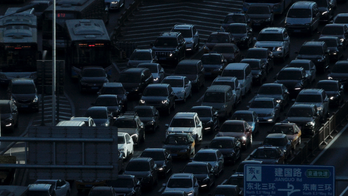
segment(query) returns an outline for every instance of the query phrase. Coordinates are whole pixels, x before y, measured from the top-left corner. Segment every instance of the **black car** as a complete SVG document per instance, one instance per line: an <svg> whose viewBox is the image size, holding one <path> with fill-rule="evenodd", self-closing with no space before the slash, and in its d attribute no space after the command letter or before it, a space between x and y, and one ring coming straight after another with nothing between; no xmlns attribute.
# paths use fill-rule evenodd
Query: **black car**
<svg viewBox="0 0 348 196"><path fill-rule="evenodd" d="M271 133L267 135L263 142L263 145L266 146L276 146L280 148L284 153L287 160L289 160L291 157L293 153L293 150L291 142L288 138L286 134L280 133Z"/></svg>
<svg viewBox="0 0 348 196"><path fill-rule="evenodd" d="M185 173L192 173L197 178L200 189L210 190L210 189L213 185L215 182L214 168L213 167L210 163L206 162L189 162L184 168L182 172Z"/></svg>
<svg viewBox="0 0 348 196"><path fill-rule="evenodd" d="M273 69L274 65L273 56L271 51L267 48L249 48L245 57L246 58L262 59L261 60L263 65L264 64L265 64L267 73L272 69Z"/></svg>
<svg viewBox="0 0 348 196"><path fill-rule="evenodd" d="M158 174L158 175L162 177L166 177L166 175L172 171L173 164L172 163L172 158L168 150L163 148L146 148L141 154L139 157L148 157L153 158L157 166Z"/></svg>
<svg viewBox="0 0 348 196"><path fill-rule="evenodd" d="M37 89L35 83L33 79L19 78L15 78L10 81L8 88L8 91L9 99L14 101L14 102L19 110L28 110L36 112L40 111L39 110L39 101L37 93Z"/></svg>
<svg viewBox="0 0 348 196"><path fill-rule="evenodd" d="M148 85L153 83L153 77L150 70L146 68L130 68L122 71L119 76L118 81L119 82L123 84L123 86L128 93L134 95L140 95L147 86ZM128 96L129 99L132 96Z"/></svg>
<svg viewBox="0 0 348 196"><path fill-rule="evenodd" d="M101 88L104 83L109 82L107 73L105 72L104 68L100 67L84 67L81 71L79 75L79 88L80 92L89 91L99 91L100 87Z"/></svg>
<svg viewBox="0 0 348 196"><path fill-rule="evenodd" d="M110 126L111 123L113 118L109 111L107 107L103 106L93 106L88 108L84 115L84 117L91 117L94 121L96 125L97 126L101 126L106 127Z"/></svg>
<svg viewBox="0 0 348 196"><path fill-rule="evenodd" d="M306 77L308 78L309 82L310 83L314 83L316 80L316 67L312 60L306 59L294 59L287 65L284 67L299 67L304 69L306 73Z"/></svg>
<svg viewBox="0 0 348 196"><path fill-rule="evenodd" d="M219 122L217 112L212 106L193 106L190 110L189 112L195 112L197 113L199 118L202 122L203 126L203 130L207 132L208 131L213 132L218 130L219 126Z"/></svg>
<svg viewBox="0 0 348 196"><path fill-rule="evenodd" d="M325 42L323 41L308 41L304 43L303 43L299 51L300 52L295 52L298 54L296 58L297 59L308 59L313 61L316 66L317 72L325 72L326 68L327 70L330 64L329 51L329 50Z"/></svg>
<svg viewBox="0 0 348 196"><path fill-rule="evenodd" d="M338 107L339 106L344 102L344 95L343 90L339 81L337 80L322 80L318 81L316 88L319 88L324 90L329 98L329 105Z"/></svg>
<svg viewBox="0 0 348 196"><path fill-rule="evenodd" d="M271 7L267 4L250 4L250 5L246 13L250 20L252 27L259 28L272 26L274 21L274 15Z"/></svg>
<svg viewBox="0 0 348 196"><path fill-rule="evenodd" d="M127 99L128 93L124 88L122 84L123 83L115 82L107 82L109 83L104 83L100 90L99 89L98 95L107 94L112 94L117 95L117 96L119 100L119 104L122 105L122 112L128 111L127 110Z"/></svg>
<svg viewBox="0 0 348 196"><path fill-rule="evenodd" d="M203 56L201 58L202 63L205 70L205 76L209 77L210 76L215 77L221 74L223 69L226 67L227 63L227 61L222 54L216 53L210 53L208 54L203 54Z"/></svg>
<svg viewBox="0 0 348 196"><path fill-rule="evenodd" d="M320 37L327 36L333 36L339 38L340 42L345 50L346 46L347 48L348 40L348 27L344 24L326 24L322 30Z"/></svg>
<svg viewBox="0 0 348 196"><path fill-rule="evenodd" d="M206 53L210 52L214 47L216 44L221 43L234 43L232 35L228 32L212 32L207 39L206 43L205 41L204 52Z"/></svg>
<svg viewBox="0 0 348 196"><path fill-rule="evenodd" d="M245 58L241 60L241 63L247 63L249 64L251 68L251 72L253 77L253 84L262 84L267 78L267 73L268 71L265 62L260 59Z"/></svg>
<svg viewBox="0 0 348 196"><path fill-rule="evenodd" d="M169 115L171 111L175 109L175 94L170 84L166 84L162 83L164 84L151 84L146 87L139 102L140 105L150 105L155 107L160 111L166 112Z"/></svg>
<svg viewBox="0 0 348 196"><path fill-rule="evenodd" d="M146 105L142 106L135 106L134 110L138 115L140 118L140 120L144 123L146 132L147 131L156 131L159 126L159 113L157 109L153 106L149 106Z"/></svg>
<svg viewBox="0 0 348 196"><path fill-rule="evenodd" d="M157 166L155 162L152 158L146 157L138 157L136 158L132 158L128 163L125 169L124 174L127 175L134 175L141 183L141 187L144 191L144 189L149 189L151 190L158 182L158 170Z"/></svg>
<svg viewBox="0 0 348 196"><path fill-rule="evenodd" d="M318 41L324 41L328 47L330 60L331 62L335 62L339 60L344 56L343 51L343 44L338 37L330 36L323 36L318 39Z"/></svg>
<svg viewBox="0 0 348 196"><path fill-rule="evenodd" d="M275 146L260 146L251 152L250 155L244 160L252 160L261 161L265 164L284 164L286 159L285 154L279 147Z"/></svg>
<svg viewBox="0 0 348 196"><path fill-rule="evenodd" d="M158 62L172 63L174 62L175 64L184 59L185 59L186 47L186 43L184 38L180 32L165 32L160 35L160 36L156 38L155 42L153 44L152 49L155 53L158 59Z"/></svg>
<svg viewBox="0 0 348 196"><path fill-rule="evenodd" d="M248 17L245 13L239 12L235 12L227 14L222 23L226 24L235 23L249 23L250 21L249 22Z"/></svg>
<svg viewBox="0 0 348 196"><path fill-rule="evenodd" d="M334 10L335 12L333 5L331 4L331 0L314 0L314 2L316 2L318 6L318 9L320 13L320 21L329 23L328 22L333 19L334 15Z"/></svg>
<svg viewBox="0 0 348 196"><path fill-rule="evenodd" d="M161 65L157 63L141 63L136 67L141 68L147 68L151 71L153 78L153 83L161 83L165 76L165 72Z"/></svg>
<svg viewBox="0 0 348 196"><path fill-rule="evenodd" d="M290 98L296 98L296 97L301 90L308 87L309 85L309 81L307 77L306 78L306 73L304 69L301 67L302 68L292 67L287 67L289 68L284 68L280 70L280 72L276 75L275 80L276 78L275 83L279 83L284 85L287 89L289 93Z"/></svg>
<svg viewBox="0 0 348 196"><path fill-rule="evenodd" d="M141 195L141 188L140 190L141 185L140 181L133 175L118 175L116 180L112 180L106 181L106 185L108 186L112 186L116 193L119 194L123 194L129 196L137 196Z"/></svg>
<svg viewBox="0 0 348 196"><path fill-rule="evenodd" d="M264 83L259 89L254 98L265 97L271 97L275 98L277 103L280 105L282 111L287 106L290 100L289 99L289 93L287 89L284 84L278 83Z"/></svg>
<svg viewBox="0 0 348 196"><path fill-rule="evenodd" d="M318 115L317 107L313 104L298 104L291 106L291 107L288 112L286 119L282 122L289 122L296 123L301 130L303 136L314 135L319 129L321 125L320 120L319 113Z"/></svg>
<svg viewBox="0 0 348 196"><path fill-rule="evenodd" d="M335 63L330 72L328 75L328 79L331 80L337 80L342 83L340 84L343 85L344 90L347 91L348 89L348 60L340 60Z"/></svg>
<svg viewBox="0 0 348 196"><path fill-rule="evenodd" d="M253 32L251 27L246 23L229 23L231 24L226 24L222 25L222 28L226 31L224 32L228 32L232 35L233 39L233 42L240 48L248 48L253 46L254 40Z"/></svg>
<svg viewBox="0 0 348 196"><path fill-rule="evenodd" d="M18 127L18 121L19 119L17 106L15 104L13 100L0 100L1 121L1 128L6 131L8 130L12 132L13 132L16 127Z"/></svg>
<svg viewBox="0 0 348 196"><path fill-rule="evenodd" d="M121 111L123 110L122 105L121 105L118 97L116 96L118 95L109 94L105 94L103 95L99 95L96 99L94 103L91 104L94 106L103 106L107 107L108 111L110 112L109 114L114 118L115 118L120 115Z"/></svg>
<svg viewBox="0 0 348 196"><path fill-rule="evenodd" d="M217 176L223 172L224 166L224 158L222 152L217 149L200 149L193 158L192 161L193 162L206 162L210 163L213 169L213 172L215 176Z"/></svg>
<svg viewBox="0 0 348 196"><path fill-rule="evenodd" d="M201 60L193 59L189 59L191 60L184 60L179 62L174 72L174 75L182 76L186 76L191 82L192 86L192 88L198 91L200 88L204 86L205 80L205 70L204 68Z"/></svg>
<svg viewBox="0 0 348 196"><path fill-rule="evenodd" d="M236 110L233 114L231 118L231 120L243 120L247 122L250 126L252 130L252 135L257 135L255 134L259 133L259 121L257 113L255 111L247 110Z"/></svg>
<svg viewBox="0 0 348 196"><path fill-rule="evenodd" d="M168 150L173 158L181 158L188 159L195 155L195 141L193 137L192 137L190 133L181 133L177 134L169 134L166 138L164 142L163 148Z"/></svg>
<svg viewBox="0 0 348 196"><path fill-rule="evenodd" d="M224 163L230 163L235 164L240 158L241 160L241 144L239 140L237 138L227 136L229 137L216 137L212 140L208 146L208 148L217 149L223 154L224 159Z"/></svg>
<svg viewBox="0 0 348 196"><path fill-rule="evenodd" d="M223 55L229 64L230 63L239 62L242 58L242 56L240 50L236 44L232 43L218 43L213 47L212 52L214 52L219 53Z"/></svg>

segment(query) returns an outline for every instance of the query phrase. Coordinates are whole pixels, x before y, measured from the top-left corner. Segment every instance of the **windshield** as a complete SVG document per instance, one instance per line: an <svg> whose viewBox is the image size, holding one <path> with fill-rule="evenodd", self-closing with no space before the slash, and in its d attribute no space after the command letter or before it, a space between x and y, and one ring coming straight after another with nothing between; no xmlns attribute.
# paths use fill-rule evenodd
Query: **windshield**
<svg viewBox="0 0 348 196"><path fill-rule="evenodd" d="M243 15L229 15L224 19L224 23L243 23L248 22L245 20L245 16Z"/></svg>
<svg viewBox="0 0 348 196"><path fill-rule="evenodd" d="M195 127L195 124L193 119L180 119L174 118L171 123L170 126L171 127Z"/></svg>
<svg viewBox="0 0 348 196"><path fill-rule="evenodd" d="M214 82L210 85L226 85L231 86L232 90L234 90L234 82L232 81L227 81L229 82L223 81L212 81Z"/></svg>
<svg viewBox="0 0 348 196"><path fill-rule="evenodd" d="M138 68L148 68L149 69L151 73L158 73L157 65L145 65L147 64L141 65L142 64L138 65Z"/></svg>
<svg viewBox="0 0 348 196"><path fill-rule="evenodd" d="M313 95L299 94L296 99L296 102L305 102L309 103L316 102L322 102L321 95Z"/></svg>
<svg viewBox="0 0 348 196"><path fill-rule="evenodd" d="M199 117L210 117L212 116L211 111L210 109L191 109L190 112L195 112L197 113Z"/></svg>
<svg viewBox="0 0 348 196"><path fill-rule="evenodd" d="M322 31L322 35L343 35L344 33L344 26L325 26Z"/></svg>
<svg viewBox="0 0 348 196"><path fill-rule="evenodd" d="M274 95L278 95L283 93L282 92L281 87L273 86L261 86L258 92L258 94Z"/></svg>
<svg viewBox="0 0 348 196"><path fill-rule="evenodd" d="M197 68L196 66L192 66L182 65L183 66L179 66L175 69L175 73L176 75L185 74L189 74L194 75L192 74L197 74L198 70L197 72Z"/></svg>
<svg viewBox="0 0 348 196"><path fill-rule="evenodd" d="M310 67L308 63L291 63L290 62L289 67L296 67L301 68L301 67L305 69L306 70L310 70Z"/></svg>
<svg viewBox="0 0 348 196"><path fill-rule="evenodd" d="M292 18L310 18L311 16L311 10L309 9L289 9L287 16L287 17Z"/></svg>
<svg viewBox="0 0 348 196"><path fill-rule="evenodd" d="M255 59L267 58L268 56L267 51L265 50L249 50L248 49L247 54L245 58L257 58Z"/></svg>
<svg viewBox="0 0 348 196"><path fill-rule="evenodd" d="M314 2L316 2L319 8L320 7L329 7L327 2L329 1L327 0L314 0Z"/></svg>
<svg viewBox="0 0 348 196"><path fill-rule="evenodd" d="M124 144L125 142L124 137L122 136L118 136L118 144Z"/></svg>
<svg viewBox="0 0 348 196"><path fill-rule="evenodd" d="M120 87L103 87L101 90L101 94L124 94L125 92L124 88Z"/></svg>
<svg viewBox="0 0 348 196"><path fill-rule="evenodd" d="M186 136L184 135L185 136L179 135L168 135L165 141L166 144L182 145L184 145L188 144L188 140Z"/></svg>
<svg viewBox="0 0 348 196"><path fill-rule="evenodd" d="M234 53L234 49L233 46L215 46L213 49L214 52L219 53Z"/></svg>
<svg viewBox="0 0 348 196"><path fill-rule="evenodd" d="M313 116L312 109L310 108L290 108L289 112L288 113L288 117L311 117Z"/></svg>
<svg viewBox="0 0 348 196"><path fill-rule="evenodd" d="M152 58L151 54L148 52L136 52L132 53L129 59L132 60L151 60Z"/></svg>
<svg viewBox="0 0 348 196"><path fill-rule="evenodd" d="M135 111L138 115L140 117L153 117L153 114L152 109L135 109Z"/></svg>
<svg viewBox="0 0 348 196"><path fill-rule="evenodd" d="M152 152L143 151L143 154L142 152L141 157L148 157L152 158L156 161L165 160L164 153L161 151L156 152L152 151Z"/></svg>
<svg viewBox="0 0 348 196"><path fill-rule="evenodd" d="M252 114L234 113L236 114L233 114L232 119L233 120L243 120L248 122L252 122L253 121L253 117Z"/></svg>
<svg viewBox="0 0 348 196"><path fill-rule="evenodd" d="M214 35L210 35L207 40L208 43L229 43L229 39L228 35L224 34L218 34Z"/></svg>
<svg viewBox="0 0 348 196"><path fill-rule="evenodd" d="M338 91L339 89L337 83L327 83L321 82L317 84L317 88L324 89L326 91Z"/></svg>
<svg viewBox="0 0 348 196"><path fill-rule="evenodd" d="M106 77L105 72L103 69L84 69L82 73L82 76L85 77Z"/></svg>
<svg viewBox="0 0 348 196"><path fill-rule="evenodd" d="M280 71L277 77L278 80L301 80L302 78L302 73L299 71Z"/></svg>
<svg viewBox="0 0 348 196"><path fill-rule="evenodd" d="M144 91L143 96L168 96L168 93L167 88L146 88Z"/></svg>
<svg viewBox="0 0 348 196"><path fill-rule="evenodd" d="M285 138L265 138L263 145L281 146L283 146L287 145L287 140L289 139Z"/></svg>
<svg viewBox="0 0 348 196"><path fill-rule="evenodd" d="M184 169L184 171L182 172L186 173L201 174L207 174L208 172L207 167L204 165L200 166L194 165L187 165Z"/></svg>
<svg viewBox="0 0 348 196"><path fill-rule="evenodd" d="M135 161L132 161L128 162L128 163L125 170L128 171L149 171L150 169L149 164L147 163Z"/></svg>
<svg viewBox="0 0 348 196"><path fill-rule="evenodd" d="M157 38L154 44L155 47L177 47L178 44L176 38Z"/></svg>
<svg viewBox="0 0 348 196"><path fill-rule="evenodd" d="M337 40L338 39L319 39L319 41L324 41L328 47L337 47L339 44Z"/></svg>
<svg viewBox="0 0 348 196"><path fill-rule="evenodd" d="M278 133L289 134L293 134L294 132L293 127L291 126L274 126L271 132L274 133Z"/></svg>
<svg viewBox="0 0 348 196"><path fill-rule="evenodd" d="M233 142L230 141L232 140L212 140L209 146L209 148L232 148L233 146Z"/></svg>
<svg viewBox="0 0 348 196"><path fill-rule="evenodd" d="M184 38L189 38L193 37L191 29L183 29L179 30L175 29L172 31L176 32L180 32Z"/></svg>
<svg viewBox="0 0 348 196"><path fill-rule="evenodd" d="M348 73L348 65L346 64L338 64L334 65L332 71L330 72L335 73Z"/></svg>
<svg viewBox="0 0 348 196"><path fill-rule="evenodd" d="M214 92L206 92L203 99L203 102L214 103L224 103L225 101L225 95L224 93Z"/></svg>
<svg viewBox="0 0 348 196"><path fill-rule="evenodd" d="M184 85L183 80L181 79L165 79L161 82L163 83L172 85L170 86L172 87L183 87Z"/></svg>
<svg viewBox="0 0 348 196"><path fill-rule="evenodd" d="M203 56L202 56L201 60L203 64L221 64L223 62L221 58L221 56L213 55L205 55Z"/></svg>
<svg viewBox="0 0 348 196"><path fill-rule="evenodd" d="M342 16L340 16L336 18L334 22L335 23L348 23L348 17Z"/></svg>
<svg viewBox="0 0 348 196"><path fill-rule="evenodd" d="M244 70L231 70L225 69L222 74L222 76L230 76L235 77L239 80L243 80L244 78Z"/></svg>
<svg viewBox="0 0 348 196"><path fill-rule="evenodd" d="M273 101L253 101L250 106L250 108L274 108Z"/></svg>
<svg viewBox="0 0 348 196"><path fill-rule="evenodd" d="M232 34L245 34L246 32L246 27L243 25L239 25L241 26L234 25L232 29L231 27L228 32L230 32Z"/></svg>
<svg viewBox="0 0 348 196"><path fill-rule="evenodd" d="M248 8L247 14L270 14L270 9L268 7L264 6L251 6L250 8L249 6L249 10Z"/></svg>
<svg viewBox="0 0 348 196"><path fill-rule="evenodd" d="M279 157L279 155L276 150L271 149L267 150L263 149L257 149L253 155L254 158L265 159L274 159Z"/></svg>
<svg viewBox="0 0 348 196"><path fill-rule="evenodd" d="M243 124L239 123L238 124L234 123L234 124L227 123L223 123L223 124L220 129L220 132L242 132L242 133L244 132L244 128Z"/></svg>
<svg viewBox="0 0 348 196"><path fill-rule="evenodd" d="M258 36L257 41L283 41L283 35L281 33L277 34L273 33L269 34L271 33L260 33Z"/></svg>
<svg viewBox="0 0 348 196"><path fill-rule="evenodd" d="M216 161L217 159L216 154L214 153L197 153L194 157L194 159L192 160L197 161L201 161L205 162L212 161Z"/></svg>
<svg viewBox="0 0 348 196"><path fill-rule="evenodd" d="M33 85L29 85L22 84L18 85L12 85L11 89L11 93L16 94L35 94L36 92L35 86Z"/></svg>
<svg viewBox="0 0 348 196"><path fill-rule="evenodd" d="M98 106L114 106L118 105L117 99L115 98L104 97L100 97L96 99L95 105Z"/></svg>
<svg viewBox="0 0 348 196"><path fill-rule="evenodd" d="M114 126L115 126L119 128L136 128L137 126L136 127L136 122L132 119L127 120L125 119L118 119L114 122Z"/></svg>
<svg viewBox="0 0 348 196"><path fill-rule="evenodd" d="M169 179L169 181L167 185L167 187L172 188L188 188L192 187L192 183L191 179Z"/></svg>
<svg viewBox="0 0 348 196"><path fill-rule="evenodd" d="M87 110L85 114L85 117L90 117L94 119L107 119L108 117L108 115L106 111L104 110Z"/></svg>

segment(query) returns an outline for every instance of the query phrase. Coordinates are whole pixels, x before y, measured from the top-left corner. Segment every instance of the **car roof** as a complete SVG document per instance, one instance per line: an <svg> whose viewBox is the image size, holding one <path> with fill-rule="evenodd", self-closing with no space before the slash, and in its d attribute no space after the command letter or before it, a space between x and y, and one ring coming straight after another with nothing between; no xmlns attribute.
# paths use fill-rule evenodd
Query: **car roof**
<svg viewBox="0 0 348 196"><path fill-rule="evenodd" d="M122 179L133 179L136 177L134 175L122 174L123 175L118 175L117 178L117 180Z"/></svg>
<svg viewBox="0 0 348 196"><path fill-rule="evenodd" d="M145 52L152 53L152 49L134 49L133 53L136 52Z"/></svg>
<svg viewBox="0 0 348 196"><path fill-rule="evenodd" d="M274 138L272 139L276 138L274 139L281 138L286 138L287 137L286 134L280 133L271 133L267 135L266 138Z"/></svg>
<svg viewBox="0 0 348 196"><path fill-rule="evenodd" d="M320 94L325 90L317 88L316 88L313 88L309 89L304 89L299 92L299 94Z"/></svg>
<svg viewBox="0 0 348 196"><path fill-rule="evenodd" d="M255 112L256 111L248 110L237 110L233 113L236 114L254 114Z"/></svg>
<svg viewBox="0 0 348 196"><path fill-rule="evenodd" d="M309 103L305 104L295 104L290 107L291 108L313 108L317 107L313 104L307 104Z"/></svg>
<svg viewBox="0 0 348 196"><path fill-rule="evenodd" d="M154 152L162 152L167 150L163 148L147 148L143 150L143 152L147 151Z"/></svg>
<svg viewBox="0 0 348 196"><path fill-rule="evenodd" d="M219 76L215 78L214 81L234 81L238 79L236 77L228 76Z"/></svg>
<svg viewBox="0 0 348 196"><path fill-rule="evenodd" d="M257 150L260 149L278 149L280 148L276 146L272 146L266 145L268 146L258 146L260 147L256 148Z"/></svg>
<svg viewBox="0 0 348 196"><path fill-rule="evenodd" d="M252 100L254 101L271 101L275 100L275 98L267 97L257 97Z"/></svg>
<svg viewBox="0 0 348 196"><path fill-rule="evenodd" d="M322 36L324 37L321 37L317 40L321 41L319 40L331 40L331 39L335 40L339 40L339 38L334 36Z"/></svg>
<svg viewBox="0 0 348 196"><path fill-rule="evenodd" d="M148 109L151 110L149 109L153 110L155 107L154 106L146 105L138 105L134 107L135 111L137 109Z"/></svg>
<svg viewBox="0 0 348 196"><path fill-rule="evenodd" d="M203 166L201 165L205 166L211 163L206 162L196 161L194 162L189 162L185 165L188 166L190 165Z"/></svg>
<svg viewBox="0 0 348 196"><path fill-rule="evenodd" d="M129 135L128 133L124 132L118 132L118 136L124 136L128 134Z"/></svg>
<svg viewBox="0 0 348 196"><path fill-rule="evenodd" d="M200 149L197 153L196 151L196 155L198 153L215 153L220 150L216 149L209 149L211 148L205 149L204 148Z"/></svg>
<svg viewBox="0 0 348 196"><path fill-rule="evenodd" d="M339 83L339 81L337 80L319 80L317 84L324 83Z"/></svg>
<svg viewBox="0 0 348 196"><path fill-rule="evenodd" d="M280 83L263 83L265 84L261 84L263 85L259 88L264 87L280 87L284 85Z"/></svg>
<svg viewBox="0 0 348 196"><path fill-rule="evenodd" d="M294 63L309 63L313 60L305 59L293 59L295 60L291 60L289 64Z"/></svg>
<svg viewBox="0 0 348 196"><path fill-rule="evenodd" d="M301 71L301 73L304 69L301 67L285 67L280 70L281 71Z"/></svg>
<svg viewBox="0 0 348 196"><path fill-rule="evenodd" d="M37 191L48 190L50 189L52 185L50 184L43 184L39 183L37 184L30 184L28 185L28 189L32 191Z"/></svg>
<svg viewBox="0 0 348 196"><path fill-rule="evenodd" d="M196 66L195 65L201 61L200 59L187 59L180 61L177 66L182 65L188 66L192 65Z"/></svg>
<svg viewBox="0 0 348 196"><path fill-rule="evenodd" d="M244 63L240 62L242 63L230 63L225 67L225 71L226 69L237 70L241 70L246 69L244 68L250 65L248 63Z"/></svg>
<svg viewBox="0 0 348 196"><path fill-rule="evenodd" d="M348 17L348 13L339 13L335 16L338 17L339 16L343 16Z"/></svg>
<svg viewBox="0 0 348 196"><path fill-rule="evenodd" d="M205 91L208 92L224 92L232 88L230 87L232 86L224 85L212 85Z"/></svg>
<svg viewBox="0 0 348 196"><path fill-rule="evenodd" d="M140 73L149 68L129 68L124 70L120 73Z"/></svg>
<svg viewBox="0 0 348 196"><path fill-rule="evenodd" d="M58 122L56 126L76 126L85 125L85 122L81 120L80 121L78 120L72 120L74 121L68 120L62 120L64 121L60 121L59 124Z"/></svg>
<svg viewBox="0 0 348 196"><path fill-rule="evenodd" d="M90 107L86 110L108 110L106 106L91 106L93 107Z"/></svg>
<svg viewBox="0 0 348 196"><path fill-rule="evenodd" d="M214 108L211 106L194 106L190 109L192 110L193 109L199 109L197 110L204 109L211 110Z"/></svg>
<svg viewBox="0 0 348 196"><path fill-rule="evenodd" d="M284 123L280 122L279 123L275 123L273 127L278 126L276 127L280 126L287 127L291 127L297 124L289 122Z"/></svg>
<svg viewBox="0 0 348 196"><path fill-rule="evenodd" d="M123 84L119 82L107 82L103 84L103 87L123 87Z"/></svg>
<svg viewBox="0 0 348 196"><path fill-rule="evenodd" d="M119 97L115 94L100 94L102 95L98 95L97 99L100 98L115 98Z"/></svg>
<svg viewBox="0 0 348 196"><path fill-rule="evenodd" d="M161 65L158 63L140 63L136 66L138 67L142 66L147 67L156 67Z"/></svg>
<svg viewBox="0 0 348 196"><path fill-rule="evenodd" d="M347 25L344 24L336 23L333 24L327 24L323 27L325 28L336 27L342 27L342 28Z"/></svg>
<svg viewBox="0 0 348 196"><path fill-rule="evenodd" d="M188 179L188 178L190 179L194 177L194 175L190 173L175 173L171 175L169 179L181 179L183 178Z"/></svg>
<svg viewBox="0 0 348 196"><path fill-rule="evenodd" d="M257 62L261 63L263 61L261 59L249 58L245 58L243 59L239 62L246 62L244 63L253 62Z"/></svg>
<svg viewBox="0 0 348 196"><path fill-rule="evenodd" d="M216 43L214 47L214 48L217 47L228 47L226 46L232 47L236 45L233 43Z"/></svg>
<svg viewBox="0 0 348 196"><path fill-rule="evenodd" d="M244 26L245 27L249 25L245 23L229 23L229 24L227 24L229 26L233 27L233 26ZM226 25L226 24L225 25Z"/></svg>
<svg viewBox="0 0 348 196"><path fill-rule="evenodd" d="M100 66L86 66L82 68L82 70L91 69L100 69L104 70L104 68Z"/></svg>
<svg viewBox="0 0 348 196"><path fill-rule="evenodd" d="M276 34L281 33L286 30L284 29L286 28L280 27L268 27L263 29L262 29L259 34L265 33L272 34Z"/></svg>
<svg viewBox="0 0 348 196"><path fill-rule="evenodd" d="M302 46L322 46L326 44L324 41L306 41L305 44L304 42Z"/></svg>
<svg viewBox="0 0 348 196"><path fill-rule="evenodd" d="M11 78L11 83L14 84L34 84L34 80L33 79L25 78L13 78L12 80Z"/></svg>
<svg viewBox="0 0 348 196"><path fill-rule="evenodd" d="M182 34L179 32L164 32L159 36L162 37L176 37Z"/></svg>
<svg viewBox="0 0 348 196"><path fill-rule="evenodd" d="M177 112L173 118L189 118L191 119L197 115L197 113L195 112Z"/></svg>
<svg viewBox="0 0 348 196"><path fill-rule="evenodd" d="M226 120L226 122L225 120L223 124L227 123L230 124L244 124L245 121L243 120Z"/></svg>
<svg viewBox="0 0 348 196"><path fill-rule="evenodd" d="M316 4L315 2L309 1L298 1L294 3L293 3L291 7L290 6L290 10L292 8L297 9L310 8L310 5L311 7L314 3Z"/></svg>
<svg viewBox="0 0 348 196"><path fill-rule="evenodd" d="M137 161L142 162L149 162L154 158L146 157L134 157L132 158L131 158L129 162L139 162Z"/></svg>
<svg viewBox="0 0 348 196"><path fill-rule="evenodd" d="M266 51L264 50L269 51L269 49L267 48L249 48L248 51L250 50L251 51Z"/></svg>
<svg viewBox="0 0 348 196"><path fill-rule="evenodd" d="M155 84L150 84L145 88L167 88L171 85L170 84L162 83L157 83Z"/></svg>
<svg viewBox="0 0 348 196"><path fill-rule="evenodd" d="M227 32L213 32L209 35L218 35L219 34L224 35L228 35L231 33Z"/></svg>
<svg viewBox="0 0 348 196"><path fill-rule="evenodd" d="M174 29L190 29L194 27L194 25L192 24L176 24L175 26L174 24Z"/></svg>
<svg viewBox="0 0 348 196"><path fill-rule="evenodd" d="M218 53L205 53L207 54L203 54L202 57L205 56L222 56L222 54Z"/></svg>
<svg viewBox="0 0 348 196"><path fill-rule="evenodd" d="M215 137L211 140L225 140L223 141L228 140L234 141L235 139L235 137L227 136L217 136L219 137Z"/></svg>
<svg viewBox="0 0 348 196"><path fill-rule="evenodd" d="M176 76L172 75L174 76L167 76L163 79L168 79L177 80L181 80L185 78L186 78L186 76L182 76L174 75Z"/></svg>

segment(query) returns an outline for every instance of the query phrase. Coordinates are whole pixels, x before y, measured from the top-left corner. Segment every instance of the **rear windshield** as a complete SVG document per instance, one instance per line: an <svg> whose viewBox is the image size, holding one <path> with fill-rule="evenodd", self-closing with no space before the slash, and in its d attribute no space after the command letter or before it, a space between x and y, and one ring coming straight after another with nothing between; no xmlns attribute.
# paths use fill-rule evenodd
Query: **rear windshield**
<svg viewBox="0 0 348 196"><path fill-rule="evenodd" d="M222 74L222 76L230 76L235 77L239 80L243 80L244 78L244 70L231 70L225 69Z"/></svg>
<svg viewBox="0 0 348 196"><path fill-rule="evenodd" d="M225 99L225 93L219 92L206 92L204 96L203 102L214 103L224 103Z"/></svg>

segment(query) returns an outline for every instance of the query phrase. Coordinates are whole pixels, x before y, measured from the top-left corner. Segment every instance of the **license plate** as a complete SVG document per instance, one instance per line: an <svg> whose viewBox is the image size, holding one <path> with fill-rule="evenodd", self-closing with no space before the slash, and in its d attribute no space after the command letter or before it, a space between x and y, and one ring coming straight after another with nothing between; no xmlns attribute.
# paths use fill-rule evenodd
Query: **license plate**
<svg viewBox="0 0 348 196"><path fill-rule="evenodd" d="M98 87L91 87L91 89L98 89Z"/></svg>
<svg viewBox="0 0 348 196"><path fill-rule="evenodd" d="M301 32L301 30L294 30L294 32Z"/></svg>

